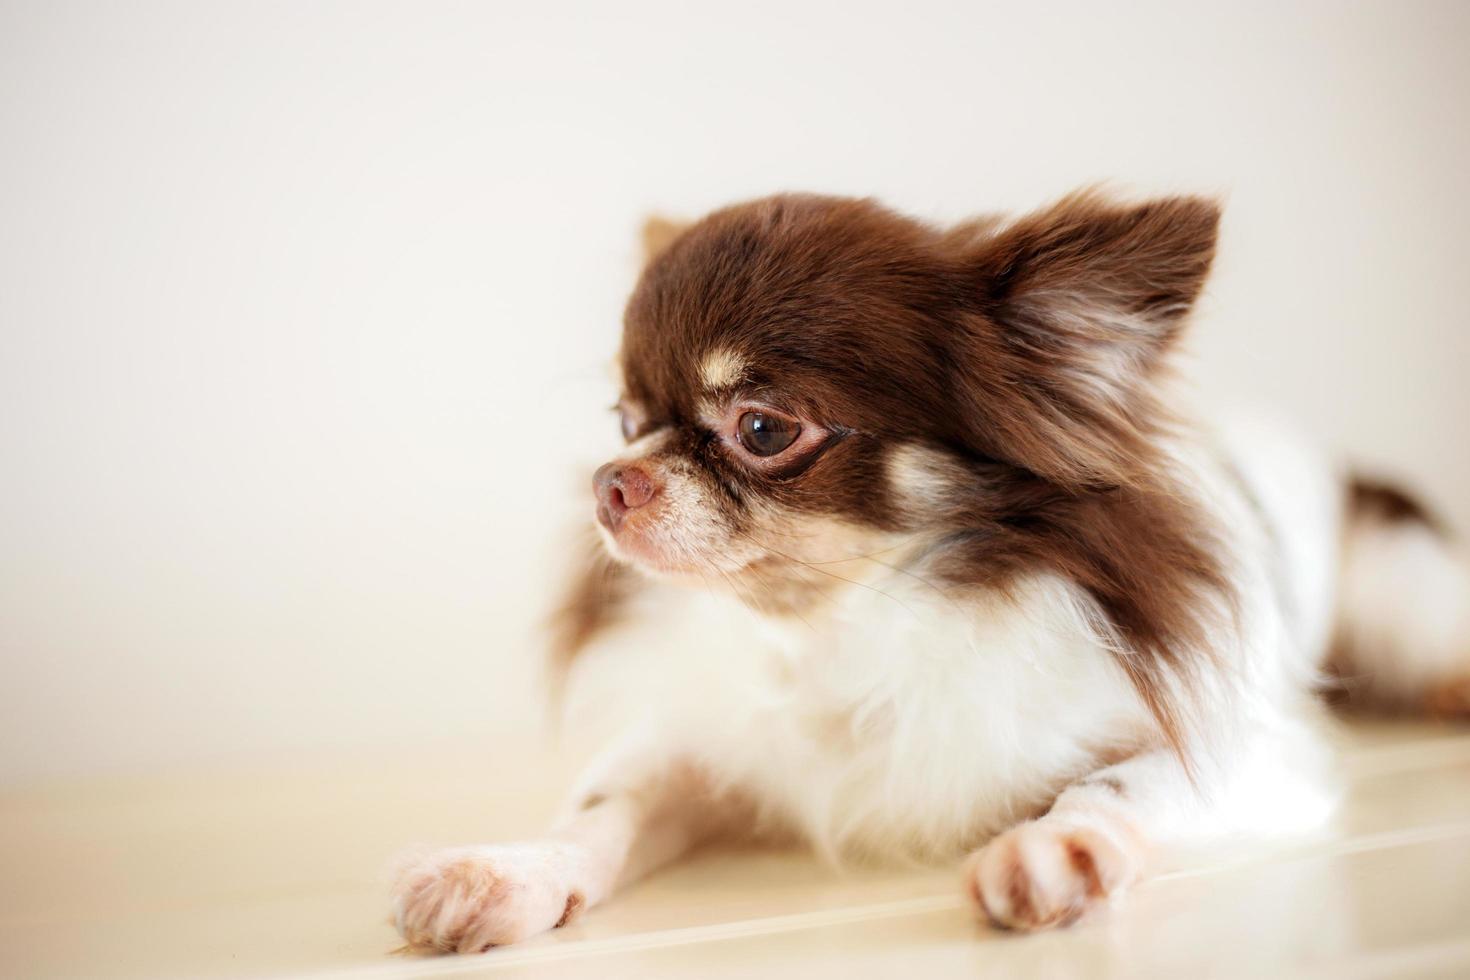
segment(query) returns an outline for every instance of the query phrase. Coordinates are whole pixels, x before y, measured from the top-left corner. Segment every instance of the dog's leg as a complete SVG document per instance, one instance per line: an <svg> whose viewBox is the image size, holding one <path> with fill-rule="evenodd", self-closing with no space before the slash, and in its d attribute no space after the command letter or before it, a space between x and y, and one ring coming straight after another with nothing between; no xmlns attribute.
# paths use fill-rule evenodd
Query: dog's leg
<svg viewBox="0 0 1470 980"><path fill-rule="evenodd" d="M445 849L414 860L395 877L392 900L397 927L411 948L478 953L492 946L516 942L561 925L610 896L618 888L671 861L705 839L729 826L734 816L730 794L716 794L693 767L672 765L631 781L594 782L578 801L572 813L545 837L524 842Z"/></svg>

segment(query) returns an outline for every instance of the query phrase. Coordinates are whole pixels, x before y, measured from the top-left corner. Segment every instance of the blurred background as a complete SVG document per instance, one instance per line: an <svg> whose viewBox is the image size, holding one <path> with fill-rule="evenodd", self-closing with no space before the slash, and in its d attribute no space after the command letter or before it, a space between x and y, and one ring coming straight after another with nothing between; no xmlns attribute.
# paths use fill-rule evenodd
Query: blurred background
<svg viewBox="0 0 1470 980"><path fill-rule="evenodd" d="M646 212L691 216L731 200L787 189L866 195L935 220L1037 205L1081 184L1109 179L1122 191L1220 193L1228 203L1219 265L1191 340L1210 401L1277 407L1339 450L1420 484L1461 527L1470 526L1470 321L1465 300L1470 251L1469 5L1461 2L1211 4L750 3L701 7L688 4L71 3L9 0L0 11L0 787L71 775L451 741L489 745L495 732L537 723L538 625L563 558L564 529L588 510L582 474L617 443L609 365Z"/></svg>

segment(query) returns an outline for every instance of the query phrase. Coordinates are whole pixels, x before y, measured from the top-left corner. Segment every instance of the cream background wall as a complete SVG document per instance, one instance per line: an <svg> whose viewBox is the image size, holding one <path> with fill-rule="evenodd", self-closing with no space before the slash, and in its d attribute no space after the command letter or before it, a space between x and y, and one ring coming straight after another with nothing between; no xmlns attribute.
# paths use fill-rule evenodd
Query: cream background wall
<svg viewBox="0 0 1470 980"><path fill-rule="evenodd" d="M1037 204L1081 183L1112 177L1125 189L1215 191L1229 198L1221 261L1194 338L1206 390L1280 406L1330 442L1422 482L1461 524L1470 527L1470 328L1464 304L1470 256L1470 5L1459 3L1090 4L852 3L645 4L11 2L0 17L0 783L90 771L451 740L484 742L531 721L535 632L565 521L585 509L579 469L615 443L607 374L640 216L650 208L688 215L729 200L787 188L870 195L936 219Z"/></svg>

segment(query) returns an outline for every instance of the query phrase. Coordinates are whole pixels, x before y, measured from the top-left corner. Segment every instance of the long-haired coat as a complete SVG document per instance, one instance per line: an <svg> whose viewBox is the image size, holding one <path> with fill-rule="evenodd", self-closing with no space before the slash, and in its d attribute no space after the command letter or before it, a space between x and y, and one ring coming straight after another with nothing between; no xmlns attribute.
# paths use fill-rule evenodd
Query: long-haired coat
<svg viewBox="0 0 1470 980"><path fill-rule="evenodd" d="M1025 930L1068 923L1136 881L1152 848L1226 833L1287 831L1319 825L1332 806L1324 752L1312 723L1324 678L1363 703L1470 713L1470 581L1441 527L1408 496L1342 472L1328 459L1270 427L1203 424L1171 390L1170 357L1211 266L1219 209L1189 196L1126 205L1087 191L1027 216L935 228L862 200L788 194L730 207L687 227L649 226L649 260L627 308L621 352L623 451L594 476L595 512L604 547L577 581L560 621L555 652L562 672L600 646L657 655L605 696L642 696L641 723L588 774L559 825L540 840L439 851L409 865L393 886L396 921L410 945L465 951L515 941L558 925L705 840L736 835L802 839L830 856L964 860L963 884L984 917Z"/></svg>

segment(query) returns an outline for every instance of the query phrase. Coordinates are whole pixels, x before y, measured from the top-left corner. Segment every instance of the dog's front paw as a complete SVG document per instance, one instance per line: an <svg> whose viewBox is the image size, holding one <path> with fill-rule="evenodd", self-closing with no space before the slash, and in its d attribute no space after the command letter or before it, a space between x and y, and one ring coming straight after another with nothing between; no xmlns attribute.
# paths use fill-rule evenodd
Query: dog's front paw
<svg viewBox="0 0 1470 980"><path fill-rule="evenodd" d="M1080 826L1044 818L1015 827L993 840L966 862L965 885L983 913L995 924L1011 929L1030 930L1070 924L1121 891L1138 876L1140 862L1136 843L1125 832L1116 835L1091 826Z"/></svg>
<svg viewBox="0 0 1470 980"><path fill-rule="evenodd" d="M586 904L585 886L580 885L587 859L578 846L552 840L531 843L459 848L434 852L408 861L397 875L391 892L396 927L412 949L479 953L493 946L517 942L565 923Z"/></svg>

